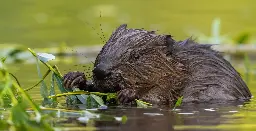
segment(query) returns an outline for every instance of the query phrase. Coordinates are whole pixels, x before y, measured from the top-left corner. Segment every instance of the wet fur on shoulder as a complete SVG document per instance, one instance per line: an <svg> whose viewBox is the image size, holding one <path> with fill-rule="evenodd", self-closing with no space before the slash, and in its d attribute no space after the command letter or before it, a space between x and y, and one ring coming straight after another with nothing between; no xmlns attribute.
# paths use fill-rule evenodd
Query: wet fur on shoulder
<svg viewBox="0 0 256 131"><path fill-rule="evenodd" d="M177 42L173 51L176 57L180 59L180 62L187 66L189 73L190 77L188 77L186 86L183 90L182 93L184 97L183 102L195 101L202 102L204 101L219 100L229 100L244 99L248 99L252 96L247 86L239 74L228 61L224 59L220 52L211 49L211 45L207 44L198 44L191 39L186 40L181 42Z"/></svg>

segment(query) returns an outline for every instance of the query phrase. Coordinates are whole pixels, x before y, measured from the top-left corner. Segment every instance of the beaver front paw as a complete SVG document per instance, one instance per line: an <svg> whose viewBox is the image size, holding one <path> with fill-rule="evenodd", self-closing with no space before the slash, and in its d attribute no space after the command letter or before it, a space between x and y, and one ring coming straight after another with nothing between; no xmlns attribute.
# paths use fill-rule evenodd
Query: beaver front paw
<svg viewBox="0 0 256 131"><path fill-rule="evenodd" d="M87 86L86 85L86 78L84 73L82 72L74 71L76 72L68 72L68 73L64 75L63 80L64 87L68 89L77 88L79 88L81 90L85 90Z"/></svg>
<svg viewBox="0 0 256 131"><path fill-rule="evenodd" d="M117 95L117 98L120 103L124 104L132 102L136 101L134 100L138 98L137 97L135 90L131 89L127 89L129 88L121 90L120 90Z"/></svg>

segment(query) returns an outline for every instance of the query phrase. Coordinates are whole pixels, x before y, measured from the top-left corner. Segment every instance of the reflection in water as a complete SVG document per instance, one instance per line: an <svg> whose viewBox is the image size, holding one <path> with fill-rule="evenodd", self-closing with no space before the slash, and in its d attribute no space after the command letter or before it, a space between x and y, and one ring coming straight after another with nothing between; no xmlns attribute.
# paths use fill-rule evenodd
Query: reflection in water
<svg viewBox="0 0 256 131"><path fill-rule="evenodd" d="M216 104L218 103L212 104L204 103L198 104L194 104L186 105L181 107L181 112L192 112L195 114L190 116L192 117L184 116L183 117L185 118L183 122L184 125L216 125L224 123L229 120L228 116L230 116L235 113L229 111L238 111L241 107L243 103L244 102L229 102L231 103L226 103Z"/></svg>
<svg viewBox="0 0 256 131"><path fill-rule="evenodd" d="M234 118L229 118L233 113L228 112L231 110L239 110L240 106L238 105L244 104L241 102L235 103L212 104L191 104L180 107L177 111L173 111L165 109L159 110L161 109L130 109L123 112L124 114L128 114L129 121L124 125L120 125L120 129L125 130L133 130L140 131L138 130L158 131L156 130L163 131L167 131L174 130L176 126L180 126L186 125L184 126L197 125L203 126L205 125L209 126L210 125L217 125L226 123L230 120L234 120ZM144 114L145 112L156 113L162 114L164 115L149 116ZM186 129L191 131L193 129ZM211 109L212 110L207 110L207 109Z"/></svg>
<svg viewBox="0 0 256 131"><path fill-rule="evenodd" d="M150 108L146 109L142 108L122 107L112 107L108 110L96 111L99 113L116 116L121 116L125 115L128 117L128 121L124 125L119 122L114 122L101 120L94 123L97 128L98 129L103 131L107 130L134 131L139 131L143 130L148 131L162 131L183 130L187 131L206 130L222 130L218 128L214 128L215 126L231 124L240 119L239 117L235 117L232 115L242 110L243 102L229 102L231 103L211 104L188 104L184 105L173 111L169 108ZM76 123L75 126L78 127L83 127L87 124L79 124L76 119L73 115L70 116L65 116L69 118L67 123ZM193 128L193 126L202 126L197 128ZM60 123L65 126L65 123Z"/></svg>
<svg viewBox="0 0 256 131"><path fill-rule="evenodd" d="M133 108L130 108L126 109L122 109L124 110L116 109L114 112L121 115L127 115L128 119L127 123L118 127L118 130L123 130L130 131L128 130L139 131L143 130L148 131L169 131L174 130L173 127L174 120L175 117L173 113L169 111L165 111L158 109L143 109ZM152 113L152 115L149 115L149 113Z"/></svg>

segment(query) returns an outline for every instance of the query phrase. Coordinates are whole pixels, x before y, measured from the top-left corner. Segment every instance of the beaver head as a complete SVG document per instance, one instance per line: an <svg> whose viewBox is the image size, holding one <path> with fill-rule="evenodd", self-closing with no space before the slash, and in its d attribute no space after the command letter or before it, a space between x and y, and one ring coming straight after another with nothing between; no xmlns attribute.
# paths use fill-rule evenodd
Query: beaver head
<svg viewBox="0 0 256 131"><path fill-rule="evenodd" d="M121 25L112 35L108 41L104 46L98 55L95 62L94 66L93 75L93 79L96 86L98 88L103 92L113 92L124 91L122 97L128 98L132 95L134 96L130 99L134 98L139 98L148 101L160 102L162 103L169 102L176 99L180 94L176 92L183 87L186 74L185 66L176 59L172 55L171 49L175 42L170 35L158 35L153 31L147 31L140 29L126 29L126 25ZM125 100L129 101L129 99Z"/></svg>

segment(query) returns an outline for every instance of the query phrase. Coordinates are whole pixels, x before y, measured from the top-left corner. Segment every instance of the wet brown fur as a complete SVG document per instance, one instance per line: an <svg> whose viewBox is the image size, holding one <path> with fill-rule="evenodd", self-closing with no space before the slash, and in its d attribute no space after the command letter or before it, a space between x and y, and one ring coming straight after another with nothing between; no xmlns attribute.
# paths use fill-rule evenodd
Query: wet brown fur
<svg viewBox="0 0 256 131"><path fill-rule="evenodd" d="M140 29L127 29L125 24L119 27L113 34L97 56L94 67L93 81L95 85L93 90L104 92L118 92L118 98L120 102L125 103L133 101L135 99L141 99L152 103L163 104L172 104L176 101L178 97L183 96L183 102L207 102L217 100L234 100L241 99L243 100L251 98L251 94L247 86L238 73L229 62L224 59L220 53L211 49L211 45L198 44L190 39L182 41L174 41L170 35L159 35L152 31L148 31ZM103 77L101 72L99 75L98 71L103 72Z"/></svg>

